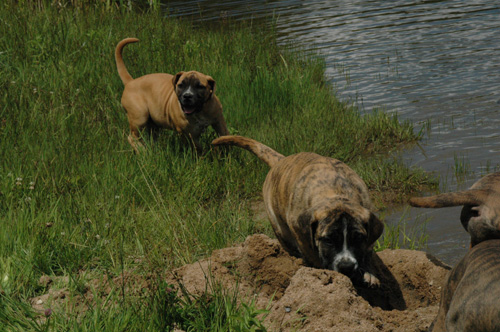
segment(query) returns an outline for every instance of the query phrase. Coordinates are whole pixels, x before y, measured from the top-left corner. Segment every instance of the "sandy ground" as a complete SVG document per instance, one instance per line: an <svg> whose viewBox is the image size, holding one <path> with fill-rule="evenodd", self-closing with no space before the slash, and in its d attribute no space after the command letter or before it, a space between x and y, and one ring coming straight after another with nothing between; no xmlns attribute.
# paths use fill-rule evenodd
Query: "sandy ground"
<svg viewBox="0 0 500 332"><path fill-rule="evenodd" d="M376 254L374 258L376 273L382 283L379 289L355 287L347 277L334 271L315 269L304 266L301 260L290 256L282 250L277 241L261 234L248 236L245 242L237 246L214 251L211 257L166 273L165 279L172 284L182 283L190 293L199 294L209 290L214 281L222 284L226 289L237 290L243 300L254 300L259 308L269 308L270 312L264 321L271 331L365 331L399 331L403 332L426 331L437 313L441 288L450 267L422 251L398 250L385 250ZM89 285L85 301L91 301L95 294L107 294L115 285L124 284L123 290L128 294L139 296L151 286L147 278L126 274L118 279L95 282L99 284ZM43 313L49 303L67 301L68 290L50 287L51 278L42 278L40 282L48 288L48 293L30 300L34 308Z"/></svg>

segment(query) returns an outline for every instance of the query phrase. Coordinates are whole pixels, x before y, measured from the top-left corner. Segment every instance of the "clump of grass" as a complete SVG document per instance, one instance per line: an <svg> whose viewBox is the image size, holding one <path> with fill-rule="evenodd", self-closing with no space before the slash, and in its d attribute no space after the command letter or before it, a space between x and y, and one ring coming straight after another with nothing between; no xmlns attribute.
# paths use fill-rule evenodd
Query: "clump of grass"
<svg viewBox="0 0 500 332"><path fill-rule="evenodd" d="M385 209L389 206L399 205L407 201L409 193L426 189L436 188L438 184L437 180L428 176L422 169L407 167L402 159L396 155L388 157L384 155L361 160L357 160L351 164L358 174L363 178L370 190L373 202L380 209Z"/></svg>
<svg viewBox="0 0 500 332"><path fill-rule="evenodd" d="M148 331L172 331L177 328L186 331L245 331L263 332L267 331L262 322L269 311L256 308L254 301L245 302L238 299L238 292L234 289L227 289L212 279L207 282L207 289L201 294L190 293L182 284L171 285L159 279L155 285L142 297L131 302L129 299L122 299L119 290L114 289L105 297L95 292L92 303L78 304L73 299L67 299L65 305L69 311L73 310L73 315L68 315L59 309L48 309L41 313L35 312L29 305L6 294L0 294L0 323L3 329L10 331L35 331L39 332L52 331L143 331L146 326ZM76 304L81 307L76 309Z"/></svg>
<svg viewBox="0 0 500 332"><path fill-rule="evenodd" d="M167 313L167 316L161 318L161 323L157 325L161 332L165 327L175 325L180 328L187 331L248 331L263 332L267 330L262 323L267 313L267 310L256 310L254 302L238 304L237 292L225 289L222 285L212 280L206 284L212 289L205 292L201 295L195 295L191 294L181 285L179 285L182 293L180 297L174 294L168 284L163 295L161 291L164 286L160 285L160 292L154 299L152 307L156 306L159 313Z"/></svg>
<svg viewBox="0 0 500 332"><path fill-rule="evenodd" d="M5 331L43 331L43 326L36 320L39 318L38 314L34 312L30 305L26 302L19 299L0 292L0 324Z"/></svg>

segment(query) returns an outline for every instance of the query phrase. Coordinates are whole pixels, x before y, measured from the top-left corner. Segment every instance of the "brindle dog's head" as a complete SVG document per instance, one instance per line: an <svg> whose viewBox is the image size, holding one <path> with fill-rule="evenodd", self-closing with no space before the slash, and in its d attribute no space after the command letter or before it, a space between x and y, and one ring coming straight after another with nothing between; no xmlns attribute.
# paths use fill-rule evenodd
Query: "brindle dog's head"
<svg viewBox="0 0 500 332"><path fill-rule="evenodd" d="M365 261L369 255L372 255L373 244L379 238L383 231L384 225L377 217L366 208L359 206L355 206L346 202L342 202L342 204L338 204L333 207L324 207L316 209L312 212L306 212L300 216L302 225L308 234L309 238L309 242L312 246L313 251L317 253L318 262L321 268L333 270L340 272L348 276L352 279L356 279L364 274Z"/></svg>
<svg viewBox="0 0 500 332"><path fill-rule="evenodd" d="M188 72L178 72L173 78L173 84L183 112L187 115L191 115L201 111L205 102L206 102L213 96L215 89L215 80L211 77L195 71L190 71Z"/></svg>

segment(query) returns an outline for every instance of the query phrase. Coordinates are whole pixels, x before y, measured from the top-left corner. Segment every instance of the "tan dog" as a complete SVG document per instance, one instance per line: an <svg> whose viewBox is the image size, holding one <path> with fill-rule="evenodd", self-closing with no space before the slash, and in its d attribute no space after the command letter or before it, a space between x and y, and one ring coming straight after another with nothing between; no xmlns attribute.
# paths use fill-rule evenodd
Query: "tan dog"
<svg viewBox="0 0 500 332"><path fill-rule="evenodd" d="M462 224L465 229L471 236L471 247L487 239L500 239L500 172L487 175L471 186L469 190L452 193L445 193L438 195L427 197L417 197L411 198L409 202L411 206L418 207L437 208L463 205L460 218Z"/></svg>
<svg viewBox="0 0 500 332"><path fill-rule="evenodd" d="M498 298L500 293L500 172L487 175L479 180L468 190L452 193L446 193L429 197L411 198L410 202L411 206L436 208L463 205L460 218L463 226L471 237L471 249L463 259L453 268L443 288L439 311L430 329L433 332L489 332L500 331L500 302Z"/></svg>
<svg viewBox="0 0 500 332"><path fill-rule="evenodd" d="M122 56L122 51L125 45L140 41L135 38L127 38L118 43L115 50L115 57L118 73L125 86L121 101L122 105L126 110L131 132L127 139L137 153L145 146L141 143L140 131L147 126L153 126L171 129L183 134L186 140L191 141L195 146L196 150L200 153L202 149L199 139L206 128L211 125L219 136L228 134L225 120L222 113L222 106L215 94L215 82L211 77L195 71L180 72L175 75L160 73L145 75L134 80L126 69Z"/></svg>
<svg viewBox="0 0 500 332"><path fill-rule="evenodd" d="M379 281L371 272L371 258L373 254L373 244L383 231L383 223L371 212L372 206L366 185L356 173L341 161L311 153L299 153L286 157L266 146L254 140L239 136L224 136L212 141L213 145L235 145L252 152L271 167L263 186L263 197L269 218L277 238L285 250L294 256L302 258L310 266L338 271L348 276L354 281L362 281L371 286L379 285Z"/></svg>

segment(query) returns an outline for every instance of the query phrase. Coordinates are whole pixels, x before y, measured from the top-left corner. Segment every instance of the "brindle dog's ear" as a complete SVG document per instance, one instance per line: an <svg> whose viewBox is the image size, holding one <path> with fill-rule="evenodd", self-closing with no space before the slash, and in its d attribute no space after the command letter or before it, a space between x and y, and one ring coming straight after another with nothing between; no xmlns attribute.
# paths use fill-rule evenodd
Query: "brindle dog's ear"
<svg viewBox="0 0 500 332"><path fill-rule="evenodd" d="M172 82L174 87L174 89L177 84L180 78L184 73L182 70L181 72L179 72L172 78Z"/></svg>
<svg viewBox="0 0 500 332"><path fill-rule="evenodd" d="M315 237L318 226L318 221L313 215L310 211L305 211L298 217L297 222L298 227L296 233L297 239L300 243L299 244L299 248L301 248L301 254L303 259L309 264L317 268L321 268L321 264L315 242Z"/></svg>
<svg viewBox="0 0 500 332"><path fill-rule="evenodd" d="M379 220L377 216L374 215L376 214L370 213L370 217L367 224L368 241L368 245L372 245L382 234L384 229L384 225L382 221Z"/></svg>
<svg viewBox="0 0 500 332"><path fill-rule="evenodd" d="M300 237L301 242L313 242L314 240L314 235L312 231L312 225L315 221L315 220L312 215L309 211L306 211L299 215L297 222L299 227L297 228L300 230L300 234L298 234Z"/></svg>

